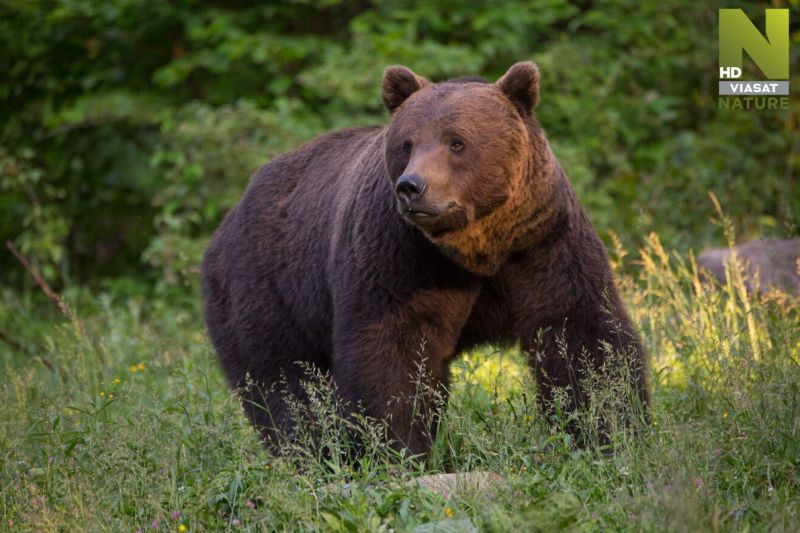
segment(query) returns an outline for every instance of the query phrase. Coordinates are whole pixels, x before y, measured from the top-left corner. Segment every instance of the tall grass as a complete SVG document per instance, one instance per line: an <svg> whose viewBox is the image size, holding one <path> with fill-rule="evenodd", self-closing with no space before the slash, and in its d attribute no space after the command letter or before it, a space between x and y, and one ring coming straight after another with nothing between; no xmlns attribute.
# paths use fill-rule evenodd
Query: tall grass
<svg viewBox="0 0 800 533"><path fill-rule="evenodd" d="M305 406L308 430L292 443L290 453L275 456L265 452L226 385L202 330L198 311L141 300L117 301L109 294L70 290L63 297L81 318L85 333L27 294L4 289L0 323L20 340L18 347L0 347L0 530L168 531L189 530L488 531L573 529L588 530L798 530L800 511L800 303L784 295L750 296L735 268L722 286L702 283L693 259L668 253L653 234L633 264L619 245L613 258L626 301L639 324L651 359L652 423L634 436L620 426L613 434L614 454L576 445L558 424L547 424L535 404L535 387L520 350L499 351L488 346L464 355L454 367L448 408L430 457L423 462L385 447L383 429L371 420L342 421L331 390L310 379L311 408ZM408 481L421 474L490 470L506 480L489 494L462 492L448 499ZM357 465L346 460L346 442L355 427L365 454ZM599 383L592 394L611 390Z"/></svg>

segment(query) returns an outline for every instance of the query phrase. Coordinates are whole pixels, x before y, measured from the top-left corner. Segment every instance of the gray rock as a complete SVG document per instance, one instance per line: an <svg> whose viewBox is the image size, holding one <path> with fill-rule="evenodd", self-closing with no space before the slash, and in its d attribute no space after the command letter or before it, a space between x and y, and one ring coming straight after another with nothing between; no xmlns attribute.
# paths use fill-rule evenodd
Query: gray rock
<svg viewBox="0 0 800 533"><path fill-rule="evenodd" d="M448 500L456 493L480 493L490 498L494 497L494 492L497 488L505 486L506 482L500 475L487 471L427 475L413 479L408 483L413 483L439 494Z"/></svg>
<svg viewBox="0 0 800 533"><path fill-rule="evenodd" d="M764 294L774 289L800 296L800 239L783 240L779 239L756 239L734 247L747 290L751 293ZM722 283L726 283L725 265L731 258L731 250L727 248L705 250L696 259L699 266Z"/></svg>
<svg viewBox="0 0 800 533"><path fill-rule="evenodd" d="M470 472L435 474L420 476L409 480L403 485L408 486L418 486L424 489L437 493L446 500L450 500L455 495L481 495L490 499L494 498L497 490L507 487L508 483L504 478L495 473L487 471L474 471ZM357 484L351 483L329 483L319 489L324 492L331 492L346 494ZM398 488L402 486L398 483L391 483L389 487Z"/></svg>

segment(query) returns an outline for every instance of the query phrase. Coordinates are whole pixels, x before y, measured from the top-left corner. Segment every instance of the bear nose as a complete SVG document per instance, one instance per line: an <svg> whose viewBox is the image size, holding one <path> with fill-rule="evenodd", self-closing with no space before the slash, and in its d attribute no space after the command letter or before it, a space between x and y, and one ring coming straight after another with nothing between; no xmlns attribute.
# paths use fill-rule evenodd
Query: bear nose
<svg viewBox="0 0 800 533"><path fill-rule="evenodd" d="M414 200L421 196L427 185L417 173L401 175L396 184L396 191L398 195L405 200L408 201Z"/></svg>

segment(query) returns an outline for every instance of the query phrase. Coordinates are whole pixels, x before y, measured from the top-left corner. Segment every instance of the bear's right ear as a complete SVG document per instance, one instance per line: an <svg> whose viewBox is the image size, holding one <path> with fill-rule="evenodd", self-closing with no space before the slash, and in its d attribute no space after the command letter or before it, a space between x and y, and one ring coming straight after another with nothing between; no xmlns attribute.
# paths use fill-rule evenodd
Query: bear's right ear
<svg viewBox="0 0 800 533"><path fill-rule="evenodd" d="M429 81L417 75L409 69L400 65L396 65L385 68L382 85L382 102L391 114L413 93L425 87L431 85Z"/></svg>

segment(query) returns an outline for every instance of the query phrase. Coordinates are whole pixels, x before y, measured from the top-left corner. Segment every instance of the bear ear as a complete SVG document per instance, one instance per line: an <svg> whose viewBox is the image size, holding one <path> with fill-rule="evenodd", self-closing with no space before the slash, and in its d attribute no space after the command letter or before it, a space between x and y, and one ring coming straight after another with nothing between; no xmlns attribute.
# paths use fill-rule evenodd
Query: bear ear
<svg viewBox="0 0 800 533"><path fill-rule="evenodd" d="M385 68L382 85L382 101L389 112L392 113L412 94L421 89L430 85L429 81L417 75L409 69L400 65L396 65Z"/></svg>
<svg viewBox="0 0 800 533"><path fill-rule="evenodd" d="M539 70L536 64L530 61L515 63L496 83L496 84L504 94L515 106L523 116L529 116L537 104L539 97Z"/></svg>

